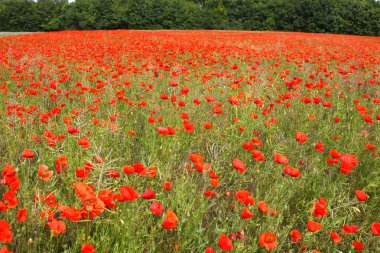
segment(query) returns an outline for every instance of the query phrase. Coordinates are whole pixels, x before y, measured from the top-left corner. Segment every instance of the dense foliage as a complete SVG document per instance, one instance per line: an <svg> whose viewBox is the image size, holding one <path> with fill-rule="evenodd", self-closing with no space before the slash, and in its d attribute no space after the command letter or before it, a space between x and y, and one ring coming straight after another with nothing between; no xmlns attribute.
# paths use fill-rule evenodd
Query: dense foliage
<svg viewBox="0 0 380 253"><path fill-rule="evenodd" d="M67 30L118 29L205 29L262 30L295 31L330 33L373 35L380 36L380 2L373 0L141 0L137 1L133 0L77 0L71 3L66 0L0 0L0 31L44 31Z"/></svg>

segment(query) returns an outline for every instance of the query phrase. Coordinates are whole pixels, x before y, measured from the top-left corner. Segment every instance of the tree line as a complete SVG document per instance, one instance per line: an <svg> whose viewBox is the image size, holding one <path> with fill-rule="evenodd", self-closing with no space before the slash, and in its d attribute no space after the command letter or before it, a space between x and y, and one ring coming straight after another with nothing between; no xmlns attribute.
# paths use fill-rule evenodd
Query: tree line
<svg viewBox="0 0 380 253"><path fill-rule="evenodd" d="M0 31L42 31L75 30L120 29L183 29L260 30L295 31L365 35L380 36L380 2L375 0L77 0L73 3L66 0L0 0Z"/></svg>

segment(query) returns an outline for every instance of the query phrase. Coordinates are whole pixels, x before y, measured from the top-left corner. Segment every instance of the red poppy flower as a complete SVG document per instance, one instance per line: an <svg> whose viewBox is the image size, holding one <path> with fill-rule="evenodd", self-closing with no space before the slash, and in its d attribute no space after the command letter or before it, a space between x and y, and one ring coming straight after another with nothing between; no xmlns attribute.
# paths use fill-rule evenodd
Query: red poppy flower
<svg viewBox="0 0 380 253"><path fill-rule="evenodd" d="M193 102L195 105L200 105L202 102L200 100L196 99L194 99Z"/></svg>
<svg viewBox="0 0 380 253"><path fill-rule="evenodd" d="M204 252L205 253L216 253L216 252L213 248L209 247L207 247Z"/></svg>
<svg viewBox="0 0 380 253"><path fill-rule="evenodd" d="M79 198L80 198L84 201L85 201L96 198L95 197L94 188L92 185L83 183L84 182L74 182L74 188L75 192Z"/></svg>
<svg viewBox="0 0 380 253"><path fill-rule="evenodd" d="M219 247L223 250L221 251L232 251L233 249L233 245L231 239L227 236L223 234L222 233L219 237L218 243Z"/></svg>
<svg viewBox="0 0 380 253"><path fill-rule="evenodd" d="M261 146L264 144L256 137L255 137L251 139L251 143L255 145L256 146Z"/></svg>
<svg viewBox="0 0 380 253"><path fill-rule="evenodd" d="M368 150L375 150L376 148L374 145L370 144L366 144L365 148Z"/></svg>
<svg viewBox="0 0 380 253"><path fill-rule="evenodd" d="M219 182L218 179L211 179L210 181L210 185L214 187L215 187L219 186Z"/></svg>
<svg viewBox="0 0 380 253"><path fill-rule="evenodd" d="M246 150L253 150L254 146L254 144L250 142L244 142L243 145L243 149Z"/></svg>
<svg viewBox="0 0 380 253"><path fill-rule="evenodd" d="M157 168L153 167L149 167L146 171L146 175L150 178L154 178L156 176L157 172Z"/></svg>
<svg viewBox="0 0 380 253"><path fill-rule="evenodd" d="M238 190L240 191L236 192L235 196L238 201L246 205L254 205L254 199L250 194L248 191L244 190Z"/></svg>
<svg viewBox="0 0 380 253"><path fill-rule="evenodd" d="M330 155L334 158L335 158L339 159L341 156L341 154L337 151L333 149L331 150L330 151Z"/></svg>
<svg viewBox="0 0 380 253"><path fill-rule="evenodd" d="M126 174L133 174L135 172L135 168L132 166L128 165L124 165L123 167L122 165L123 172Z"/></svg>
<svg viewBox="0 0 380 253"><path fill-rule="evenodd" d="M132 130L128 130L128 132L127 133L132 136L136 136L136 132Z"/></svg>
<svg viewBox="0 0 380 253"><path fill-rule="evenodd" d="M147 199L153 199L155 196L155 191L150 189L146 190L141 196L142 198Z"/></svg>
<svg viewBox="0 0 380 253"><path fill-rule="evenodd" d="M308 140L307 135L305 133L297 131L295 134L295 137L296 141L297 141L302 144Z"/></svg>
<svg viewBox="0 0 380 253"><path fill-rule="evenodd" d="M210 123L206 122L205 124L204 122L204 128L206 129L210 129L214 126Z"/></svg>
<svg viewBox="0 0 380 253"><path fill-rule="evenodd" d="M18 205L18 198L16 196L16 192L12 190L9 190L5 192L3 196L3 202L7 204L6 205L7 209L11 209Z"/></svg>
<svg viewBox="0 0 380 253"><path fill-rule="evenodd" d="M271 250L277 247L278 246L278 242L276 242L276 240L277 236L274 234L269 232L265 232L261 234L260 234L258 239L259 245L265 247L266 250Z"/></svg>
<svg viewBox="0 0 380 253"><path fill-rule="evenodd" d="M321 197L318 201L314 203L315 208L312 214L313 214L313 216L317 218L326 217L328 215L327 208L327 201L326 199Z"/></svg>
<svg viewBox="0 0 380 253"><path fill-rule="evenodd" d="M371 116L369 115L365 115L363 118L363 120L370 124L374 123L373 122L373 120Z"/></svg>
<svg viewBox="0 0 380 253"><path fill-rule="evenodd" d="M137 173L141 176L144 176L146 174L147 170L145 166L141 163L135 163L133 166L136 173Z"/></svg>
<svg viewBox="0 0 380 253"><path fill-rule="evenodd" d="M12 251L8 250L9 249L5 246L4 246L0 249L0 253L14 253Z"/></svg>
<svg viewBox="0 0 380 253"><path fill-rule="evenodd" d="M25 148L22 153L22 158L25 158L30 159L35 157L35 154L29 149Z"/></svg>
<svg viewBox="0 0 380 253"><path fill-rule="evenodd" d="M7 183L10 189L9 191L15 193L18 189L19 188L21 183L20 182L19 178L16 176L12 177L8 177L5 179L6 185Z"/></svg>
<svg viewBox="0 0 380 253"><path fill-rule="evenodd" d="M369 113L368 112L365 106L363 105L357 105L356 107L356 111L357 110L359 114L365 115Z"/></svg>
<svg viewBox="0 0 380 253"><path fill-rule="evenodd" d="M87 137L83 137L83 138L78 139L78 144L81 145L84 149L85 147L85 149L90 147L91 145L91 144Z"/></svg>
<svg viewBox="0 0 380 253"><path fill-rule="evenodd" d="M260 211L264 214L268 214L270 210L270 209L266 202L264 201L259 201L258 203L258 207Z"/></svg>
<svg viewBox="0 0 380 253"><path fill-rule="evenodd" d="M340 157L341 165L340 169L341 173L346 174L352 173L352 169L356 166L357 166L359 162L356 157L355 155L349 154L345 154Z"/></svg>
<svg viewBox="0 0 380 253"><path fill-rule="evenodd" d="M133 201L137 199L139 196L138 192L134 190L135 189L130 186L123 186L119 188L120 194L118 194L116 195L118 200L121 202L129 201Z"/></svg>
<svg viewBox="0 0 380 253"><path fill-rule="evenodd" d="M279 153L275 153L273 157L274 161L279 164L287 164L288 162L288 161L287 157Z"/></svg>
<svg viewBox="0 0 380 253"><path fill-rule="evenodd" d="M301 176L301 172L297 169L288 165L284 167L283 170L286 174L292 177L293 177L297 178Z"/></svg>
<svg viewBox="0 0 380 253"><path fill-rule="evenodd" d="M235 158L232 163L233 167L241 173L243 173L245 171L246 167L246 165L240 160L236 158Z"/></svg>
<svg viewBox="0 0 380 253"><path fill-rule="evenodd" d="M174 211L168 210L166 211L166 215L163 221L162 226L163 228L168 229L172 229L176 227L179 220L175 213L173 212Z"/></svg>
<svg viewBox="0 0 380 253"><path fill-rule="evenodd" d="M194 154L190 154L189 157L190 160L194 163L203 163L204 158L199 154L195 153Z"/></svg>
<svg viewBox="0 0 380 253"><path fill-rule="evenodd" d="M58 159L55 160L55 163L56 167L55 167L57 174L60 174L61 172L65 172L68 166L67 159L67 157L62 155L58 156Z"/></svg>
<svg viewBox="0 0 380 253"><path fill-rule="evenodd" d="M337 233L333 231L331 231L330 234L330 238L336 243L340 243L342 241L342 237Z"/></svg>
<svg viewBox="0 0 380 253"><path fill-rule="evenodd" d="M344 233L345 234L349 234L353 233L357 234L358 233L358 229L356 225L344 225L342 228L342 229Z"/></svg>
<svg viewBox="0 0 380 253"><path fill-rule="evenodd" d="M184 130L190 133L191 133L195 130L195 126L189 121L185 119L184 121L183 119L183 124Z"/></svg>
<svg viewBox="0 0 380 253"><path fill-rule="evenodd" d="M80 129L78 129L74 127L69 125L68 127L67 125L67 129L68 133L73 134L79 134L80 133Z"/></svg>
<svg viewBox="0 0 380 253"><path fill-rule="evenodd" d="M243 212L242 210L241 217L244 219L248 219L253 217L253 214L249 211L247 207L244 207Z"/></svg>
<svg viewBox="0 0 380 253"><path fill-rule="evenodd" d="M252 150L251 152L252 156L256 161L263 162L264 160L264 156L262 152L258 150Z"/></svg>
<svg viewBox="0 0 380 253"><path fill-rule="evenodd" d="M90 218L94 218L98 216L104 212L105 205L101 199L97 197L94 197L83 204L83 206L81 210L82 212L82 217L87 219Z"/></svg>
<svg viewBox="0 0 380 253"><path fill-rule="evenodd" d="M82 244L81 251L81 253L96 253L95 247L90 244Z"/></svg>
<svg viewBox="0 0 380 253"><path fill-rule="evenodd" d="M150 207L150 211L154 214L155 214L159 216L163 213L164 209L164 208L159 202L155 201L153 201Z"/></svg>
<svg viewBox="0 0 380 253"><path fill-rule="evenodd" d="M373 222L371 225L371 232L376 235L380 236L380 222Z"/></svg>
<svg viewBox="0 0 380 253"><path fill-rule="evenodd" d="M322 143L316 143L315 145L315 149L322 153L323 153L325 149L324 148L324 144Z"/></svg>
<svg viewBox="0 0 380 253"><path fill-rule="evenodd" d="M355 190L355 194L358 200L362 202L366 201L369 197L366 193L360 190Z"/></svg>
<svg viewBox="0 0 380 253"><path fill-rule="evenodd" d="M163 183L163 188L164 190L168 190L168 191L172 189L172 183L167 181Z"/></svg>
<svg viewBox="0 0 380 253"><path fill-rule="evenodd" d="M79 178L83 179L87 179L89 175L89 170L88 170L85 168L78 168L74 171L76 172L76 176Z"/></svg>
<svg viewBox="0 0 380 253"><path fill-rule="evenodd" d="M292 230L291 232L290 230L291 241L295 243L300 242L302 238L302 234L297 230Z"/></svg>
<svg viewBox="0 0 380 253"><path fill-rule="evenodd" d="M8 179L6 178L11 178L16 176L16 171L10 164L6 164L3 168L3 170L1 176L6 180Z"/></svg>
<svg viewBox="0 0 380 253"><path fill-rule="evenodd" d="M64 218L68 219L72 221L79 221L81 218L81 213L80 211L68 206L62 206L60 209L61 217Z"/></svg>
<svg viewBox="0 0 380 253"><path fill-rule="evenodd" d="M169 132L168 128L164 127L157 127L156 130L158 133L164 136L168 135L169 133Z"/></svg>
<svg viewBox="0 0 380 253"><path fill-rule="evenodd" d="M116 206L118 205L114 202L115 196L115 195L111 190L107 189L99 191L98 196L98 197L104 204L106 208L111 209L118 207Z"/></svg>
<svg viewBox="0 0 380 253"><path fill-rule="evenodd" d="M62 221L52 220L54 221L48 222L48 227L49 225L50 230L53 234L55 236L59 236L57 235L62 234L66 232L66 224Z"/></svg>
<svg viewBox="0 0 380 253"><path fill-rule="evenodd" d="M158 133L165 136L166 135L172 135L176 133L177 131L177 130L171 127L157 127L156 129Z"/></svg>
<svg viewBox="0 0 380 253"><path fill-rule="evenodd" d="M120 178L120 174L119 171L111 169L107 171L106 174L108 177L115 178Z"/></svg>
<svg viewBox="0 0 380 253"><path fill-rule="evenodd" d="M339 164L339 160L331 158L328 158L327 161L328 164Z"/></svg>
<svg viewBox="0 0 380 253"><path fill-rule="evenodd" d="M170 84L172 87L177 87L178 86L178 82L174 80L172 80L171 79Z"/></svg>
<svg viewBox="0 0 380 253"><path fill-rule="evenodd" d="M320 223L309 220L308 219L307 227L308 225L308 230L311 232L315 232L323 228L323 227Z"/></svg>
<svg viewBox="0 0 380 253"><path fill-rule="evenodd" d="M19 210L17 214L17 221L19 222L23 222L27 220L27 210L24 208L23 208Z"/></svg>
<svg viewBox="0 0 380 253"><path fill-rule="evenodd" d="M355 250L362 251L360 250L364 250L365 246L364 248L364 244L360 243L362 242L357 241L353 241L352 244L354 246Z"/></svg>
<svg viewBox="0 0 380 253"><path fill-rule="evenodd" d="M203 194L204 196L209 197L215 197L216 196L216 192L212 190L206 190Z"/></svg>
<svg viewBox="0 0 380 253"><path fill-rule="evenodd" d="M11 229L7 221L1 220L0 221L0 242L6 243L10 243L12 240L13 235L11 231Z"/></svg>
<svg viewBox="0 0 380 253"><path fill-rule="evenodd" d="M38 170L38 176L44 181L49 181L50 179L53 175L53 171L49 170L49 168L45 165L39 165Z"/></svg>

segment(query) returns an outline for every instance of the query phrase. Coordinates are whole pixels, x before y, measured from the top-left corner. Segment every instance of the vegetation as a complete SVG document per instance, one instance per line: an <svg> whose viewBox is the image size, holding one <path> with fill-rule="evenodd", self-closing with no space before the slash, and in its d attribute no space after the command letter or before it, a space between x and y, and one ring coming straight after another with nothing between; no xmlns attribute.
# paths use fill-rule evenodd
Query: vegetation
<svg viewBox="0 0 380 253"><path fill-rule="evenodd" d="M71 3L65 0L0 0L0 31L47 31L70 30L119 29L193 29L246 30L269 30L329 33L372 35L380 36L380 2L373 0L138 0L77 0Z"/></svg>
<svg viewBox="0 0 380 253"><path fill-rule="evenodd" d="M39 252L93 253L158 252L243 252L325 252L380 252L380 81L379 77L380 41L379 37L273 32L199 31L70 31L33 34L0 38L0 253Z"/></svg>

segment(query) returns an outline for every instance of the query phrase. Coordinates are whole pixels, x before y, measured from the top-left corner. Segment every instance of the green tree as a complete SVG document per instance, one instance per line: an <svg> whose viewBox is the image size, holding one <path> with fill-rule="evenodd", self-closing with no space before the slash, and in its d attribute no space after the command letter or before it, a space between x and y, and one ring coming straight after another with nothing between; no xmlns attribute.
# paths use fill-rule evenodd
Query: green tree
<svg viewBox="0 0 380 253"><path fill-rule="evenodd" d="M65 29L65 27L62 18L62 13L64 8L69 4L67 0L38 0L37 3L38 14L40 15L41 19L41 29L45 31L50 31L61 30Z"/></svg>
<svg viewBox="0 0 380 253"><path fill-rule="evenodd" d="M45 31L75 29L85 30L92 29L219 29L265 30L341 33L349 34L380 35L380 2L375 0L138 0L78 0L69 3L68 0L0 0L0 30L9 31Z"/></svg>
<svg viewBox="0 0 380 253"><path fill-rule="evenodd" d="M2 10L0 13L2 22L1 26L1 30L10 31L40 31L41 18L38 14L37 6L35 2L31 0L6 0L2 2Z"/></svg>

